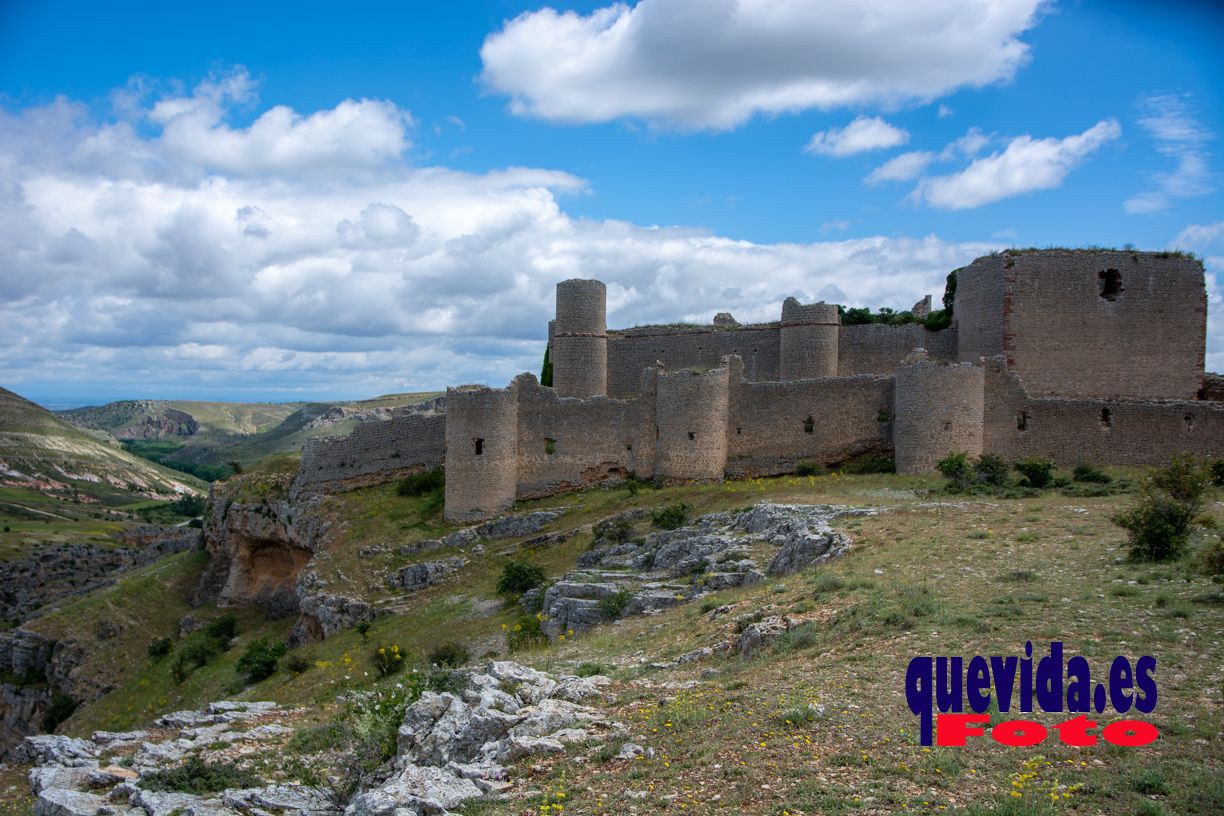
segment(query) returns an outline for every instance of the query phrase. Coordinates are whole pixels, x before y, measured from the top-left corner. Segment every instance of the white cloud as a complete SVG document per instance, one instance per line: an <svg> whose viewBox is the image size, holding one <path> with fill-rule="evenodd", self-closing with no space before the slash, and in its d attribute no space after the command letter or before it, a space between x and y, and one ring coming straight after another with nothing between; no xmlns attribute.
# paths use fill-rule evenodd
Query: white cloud
<svg viewBox="0 0 1224 816"><path fill-rule="evenodd" d="M937 115L939 119L949 118L955 115L953 109L949 106L945 104L939 104L937 111Z"/></svg>
<svg viewBox="0 0 1224 816"><path fill-rule="evenodd" d="M1213 191L1212 177L1204 147L1213 135L1195 119L1186 97L1181 95L1164 94L1145 97L1140 103L1143 114L1138 122L1155 142L1157 151L1176 165L1172 171L1152 174L1156 189L1136 194L1123 202L1126 213L1141 214L1166 210L1175 199L1205 195Z"/></svg>
<svg viewBox="0 0 1224 816"><path fill-rule="evenodd" d="M839 158L873 150L891 148L906 143L910 137L908 132L889 123L879 117L859 116L843 128L833 128L815 133L804 149L808 153L831 156Z"/></svg>
<svg viewBox="0 0 1224 816"><path fill-rule="evenodd" d="M1189 225L1180 231L1170 244L1171 249L1197 252L1204 260L1208 305L1208 324L1205 366L1208 371L1224 373L1224 220L1212 223Z"/></svg>
<svg viewBox="0 0 1224 816"><path fill-rule="evenodd" d="M921 176L936 155L928 151L911 151L894 157L873 170L865 179L866 183L873 184L889 181L911 181Z"/></svg>
<svg viewBox="0 0 1224 816"><path fill-rule="evenodd" d="M958 158L973 158L985 148L990 142L990 137L986 136L978 127L971 127L965 134L944 147L939 156L940 161L949 161Z"/></svg>
<svg viewBox="0 0 1224 816"><path fill-rule="evenodd" d="M1082 133L1061 139L1051 138L1038 139L1025 135L1012 139L1004 150L976 160L963 170L952 174L924 179L912 194L915 199L941 209L962 209L975 207L1034 191L1059 187L1071 170L1104 145L1120 137L1121 129L1116 120L1103 120Z"/></svg>
<svg viewBox="0 0 1224 816"><path fill-rule="evenodd" d="M1027 59L1028 47L1018 37L1037 23L1043 0L832 0L822 3L798 0L642 0L632 7L619 2L584 15L545 8L520 15L484 40L482 83L492 92L507 95L515 114L571 123L603 122L628 117L670 127L724 129L736 126L752 116L868 104L889 106L934 99L962 87L978 87L1010 79Z"/></svg>
<svg viewBox="0 0 1224 816"><path fill-rule="evenodd" d="M316 153L292 172L204 171L174 154L155 126L104 141L116 122L91 120L81 108L63 100L13 115L0 112L0 364L0 382L19 391L74 390L97 399L171 394L213 398L335 398L475 381L503 384L518 371L538 369L556 281L575 276L601 277L610 285L610 325L711 318L717 311L729 310L742 320L774 320L786 295L812 300L837 290L854 305L906 307L925 294L941 292L946 272L993 248L993 244L877 237L803 244L757 244L684 228L657 228L572 218L562 208L563 195L585 189L583 180L556 170L513 167L478 175L390 160L378 173L353 172L336 182L334 158ZM222 122L240 94L213 93ZM161 107L168 123L183 115L178 105ZM145 121L161 100L149 99L140 110Z"/></svg>

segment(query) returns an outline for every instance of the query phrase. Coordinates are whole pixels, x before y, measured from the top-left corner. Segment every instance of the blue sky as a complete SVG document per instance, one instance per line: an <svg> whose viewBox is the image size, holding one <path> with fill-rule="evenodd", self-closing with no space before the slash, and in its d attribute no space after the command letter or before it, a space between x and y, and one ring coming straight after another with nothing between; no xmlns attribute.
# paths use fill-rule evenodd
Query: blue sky
<svg viewBox="0 0 1224 816"><path fill-rule="evenodd" d="M996 246L1098 245L1191 249L1207 261L1211 302L1208 368L1224 369L1224 308L1217 279L1224 266L1224 200L1220 180L1224 16L1210 4L934 0L813 3L650 0L638 4L418 3L309 4L3 3L0 20L0 384L43 402L67 405L130 397L298 400L348 398L474 381L502 384L521 369L537 369L555 281L580 274L609 282L611 326L733 313L742 320L774 318L786 295L901 308L940 288L946 271Z"/></svg>

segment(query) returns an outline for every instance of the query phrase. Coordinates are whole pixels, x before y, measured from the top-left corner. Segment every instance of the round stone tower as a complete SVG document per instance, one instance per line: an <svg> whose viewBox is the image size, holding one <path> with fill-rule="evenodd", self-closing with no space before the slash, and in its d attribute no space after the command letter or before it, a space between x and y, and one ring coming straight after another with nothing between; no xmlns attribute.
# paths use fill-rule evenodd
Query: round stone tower
<svg viewBox="0 0 1224 816"><path fill-rule="evenodd" d="M698 480L721 480L725 474L727 455L727 438L729 391L729 368L725 365L701 374L689 369L668 373L660 372L657 379L656 418L658 433L656 447L655 476L665 481Z"/></svg>
<svg viewBox="0 0 1224 816"><path fill-rule="evenodd" d="M950 453L962 451L973 457L980 456L983 450L984 420L984 373L982 368L968 363L950 364L930 361L924 349L916 349L901 364L895 373L894 442L897 473L922 473L934 469L938 461Z"/></svg>
<svg viewBox="0 0 1224 816"><path fill-rule="evenodd" d="M783 303L780 334L780 364L779 379L784 380L809 379L836 376L838 371L838 351L840 319L836 305L821 302L805 306L791 296Z"/></svg>
<svg viewBox="0 0 1224 816"><path fill-rule="evenodd" d="M589 279L571 279L558 283L556 291L556 316L550 358L553 369L553 386L559 396L587 398L607 394L606 286L601 281Z"/></svg>
<svg viewBox="0 0 1224 816"><path fill-rule="evenodd" d="M446 401L445 516L447 521L463 522L486 518L510 506L516 498L517 476L517 391L513 386L505 389L469 386L448 389Z"/></svg>

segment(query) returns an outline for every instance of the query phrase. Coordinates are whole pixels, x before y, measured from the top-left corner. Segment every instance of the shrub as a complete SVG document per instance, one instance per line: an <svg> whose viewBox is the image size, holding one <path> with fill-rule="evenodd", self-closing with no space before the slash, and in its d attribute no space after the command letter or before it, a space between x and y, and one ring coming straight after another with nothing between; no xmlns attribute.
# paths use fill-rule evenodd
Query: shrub
<svg viewBox="0 0 1224 816"><path fill-rule="evenodd" d="M147 647L147 653L149 657L154 659L166 656L173 650L173 640L167 636L160 638L156 638L149 643Z"/></svg>
<svg viewBox="0 0 1224 816"><path fill-rule="evenodd" d="M1217 583L1224 583L1224 542L1217 538L1206 545L1199 553L1199 560L1203 573Z"/></svg>
<svg viewBox="0 0 1224 816"><path fill-rule="evenodd" d="M1072 475L1073 481L1082 483L1101 484L1108 484L1113 481L1112 477L1095 467L1089 464L1081 463L1074 468Z"/></svg>
<svg viewBox="0 0 1224 816"><path fill-rule="evenodd" d="M974 465L975 478L978 483L994 486L1007 486L1010 481L1010 469L1007 462L1000 457L988 454L983 454Z"/></svg>
<svg viewBox="0 0 1224 816"><path fill-rule="evenodd" d="M511 653L548 644L548 639L541 627L541 616L523 616L512 626L507 629L507 647Z"/></svg>
<svg viewBox="0 0 1224 816"><path fill-rule="evenodd" d="M1220 459L1212 463L1211 467L1212 479L1212 483L1217 486L1224 486L1224 459Z"/></svg>
<svg viewBox="0 0 1224 816"><path fill-rule="evenodd" d="M545 584L546 576L542 567L525 561L512 560L504 566L496 588L499 594L514 595L520 595L533 588Z"/></svg>
<svg viewBox="0 0 1224 816"><path fill-rule="evenodd" d="M436 647L428 656L429 664L457 668L465 664L470 658L469 650L461 644L451 641Z"/></svg>
<svg viewBox="0 0 1224 816"><path fill-rule="evenodd" d="M578 665L575 670L575 675L579 677L588 677L602 675L607 675L608 669L599 663L593 662L585 662Z"/></svg>
<svg viewBox="0 0 1224 816"><path fill-rule="evenodd" d="M878 454L870 454L855 458L843 464L840 469L843 473L856 475L883 474L895 473L895 460L891 457Z"/></svg>
<svg viewBox="0 0 1224 816"><path fill-rule="evenodd" d="M235 615L231 613L227 613L216 618L209 622L204 630L205 634L210 638L221 640L227 642L236 636L237 632L237 619Z"/></svg>
<svg viewBox="0 0 1224 816"><path fill-rule="evenodd" d="M50 701L44 713L42 727L45 732L51 733L74 713L78 706L77 702L71 698L61 693L55 693Z"/></svg>
<svg viewBox="0 0 1224 816"><path fill-rule="evenodd" d="M1202 509L1203 496L1210 478L1210 470L1190 456L1175 456L1168 467L1152 469L1141 481L1139 500L1132 507L1113 516L1114 523L1128 531L1132 561L1163 561L1175 559L1183 553L1193 528L1193 521Z"/></svg>
<svg viewBox="0 0 1224 816"><path fill-rule="evenodd" d="M238 673L244 676L246 683L251 684L271 676L276 672L280 658L284 655L287 650L286 644L282 642L274 642L261 638L250 643L247 648L236 664L235 668Z"/></svg>
<svg viewBox="0 0 1224 816"><path fill-rule="evenodd" d="M239 767L229 762L209 763L192 754L182 765L141 775L140 784L143 789L157 792L170 791L200 795L220 792L228 789L257 787L262 781L250 770Z"/></svg>
<svg viewBox="0 0 1224 816"><path fill-rule="evenodd" d="M673 530L685 525L692 507L685 502L679 502L656 509L652 514L652 523L657 529L666 530Z"/></svg>
<svg viewBox="0 0 1224 816"><path fill-rule="evenodd" d="M308 658L300 654L289 654L284 661L284 668L294 675L299 675L310 669L313 664Z"/></svg>
<svg viewBox="0 0 1224 816"><path fill-rule="evenodd" d="M444 489L445 483L444 468L436 467L407 477L399 482L397 486L397 494L401 496L420 496Z"/></svg>
<svg viewBox="0 0 1224 816"><path fill-rule="evenodd" d="M357 623L355 627L363 641L368 640L368 636L371 626L371 622L367 620L362 620Z"/></svg>
<svg viewBox="0 0 1224 816"><path fill-rule="evenodd" d="M336 811L342 811L358 789L369 782L396 753L399 728L403 721L406 708L419 698L424 687L424 678L414 672L394 687L353 696L331 726L335 732L320 734L320 740L330 746L334 740L337 756L331 773L320 775L320 787Z"/></svg>
<svg viewBox="0 0 1224 816"><path fill-rule="evenodd" d="M627 591L620 591L612 595L599 600L597 607L600 613L606 620L613 620L622 616L632 599L632 593Z"/></svg>
<svg viewBox="0 0 1224 816"><path fill-rule="evenodd" d="M949 482L948 489L962 490L968 487L973 481L975 477L974 471L968 460L968 454L964 452L953 452L939 461L936 466L939 471Z"/></svg>
<svg viewBox="0 0 1224 816"><path fill-rule="evenodd" d="M815 476L824 475L825 469L821 466L813 462L802 461L795 466L794 475L802 477Z"/></svg>
<svg viewBox="0 0 1224 816"><path fill-rule="evenodd" d="M371 655L374 666L380 677L385 677L398 672L404 668L405 662L405 657L397 644L381 645Z"/></svg>
<svg viewBox="0 0 1224 816"><path fill-rule="evenodd" d="M1047 459L1039 457L1033 457L1015 463L1014 467L1023 477L1023 486L1039 489L1049 486L1053 480L1054 463Z"/></svg>
<svg viewBox="0 0 1224 816"><path fill-rule="evenodd" d="M469 677L465 672L442 668L434 668L425 675L425 686L428 690L438 693L447 693L459 695L469 686Z"/></svg>
<svg viewBox="0 0 1224 816"><path fill-rule="evenodd" d="M610 543L619 544L626 542L632 535L632 526L628 519L618 517L610 519L605 519L595 524L593 530L594 536L596 540L602 539Z"/></svg>

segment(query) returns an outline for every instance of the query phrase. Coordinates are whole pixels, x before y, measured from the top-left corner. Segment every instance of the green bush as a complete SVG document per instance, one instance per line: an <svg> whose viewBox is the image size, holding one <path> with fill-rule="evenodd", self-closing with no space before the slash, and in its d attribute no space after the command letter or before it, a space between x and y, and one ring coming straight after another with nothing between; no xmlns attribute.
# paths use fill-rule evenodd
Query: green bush
<svg viewBox="0 0 1224 816"><path fill-rule="evenodd" d="M1201 511L1205 492L1210 481L1210 469L1189 456L1175 456L1168 467L1152 469L1141 481L1138 501L1132 507L1113 516L1114 523L1128 531L1131 559L1138 561L1164 561L1176 559L1182 555L1193 529L1194 520Z"/></svg>
<svg viewBox="0 0 1224 816"><path fill-rule="evenodd" d="M542 630L540 616L523 616L513 625L507 628L507 647L511 653L549 644L548 639Z"/></svg>
<svg viewBox="0 0 1224 816"><path fill-rule="evenodd" d="M984 453L974 464L974 472L976 481L981 484L999 487L1007 486L1010 482L1010 468L1006 461L1000 457Z"/></svg>
<svg viewBox="0 0 1224 816"><path fill-rule="evenodd" d="M1099 484L1108 484L1113 481L1112 477L1099 469L1087 463L1081 463L1074 468L1072 475L1073 481L1082 483Z"/></svg>
<svg viewBox="0 0 1224 816"><path fill-rule="evenodd" d="M294 675L299 675L310 669L313 665L312 661L303 655L299 654L290 654L284 659L283 664L285 669Z"/></svg>
<svg viewBox="0 0 1224 816"><path fill-rule="evenodd" d="M1019 461L1014 464L1015 469L1023 476L1022 486L1040 489L1050 486L1053 481L1054 462L1040 457L1031 457L1031 458Z"/></svg>
<svg viewBox="0 0 1224 816"><path fill-rule="evenodd" d="M237 632L237 619L235 615L231 613L226 613L210 621L205 628L204 631L207 636L218 640L223 640L227 642L236 636Z"/></svg>
<svg viewBox="0 0 1224 816"><path fill-rule="evenodd" d="M457 668L467 663L470 658L470 651L461 644L452 641L443 644L432 650L428 657L429 663L436 666L446 666L452 668Z"/></svg>
<svg viewBox="0 0 1224 816"><path fill-rule="evenodd" d="M208 629L193 632L181 643L171 667L172 675L177 683L182 683L195 669L205 666L213 659L228 649L229 638L210 636Z"/></svg>
<svg viewBox="0 0 1224 816"><path fill-rule="evenodd" d="M848 461L841 465L838 469L844 473L856 475L881 474L888 474L895 473L895 460L891 457L878 454L867 454Z"/></svg>
<svg viewBox="0 0 1224 816"><path fill-rule="evenodd" d="M1211 467L1212 479L1212 483L1217 486L1224 486L1224 459L1220 459L1212 463Z"/></svg>
<svg viewBox="0 0 1224 816"><path fill-rule="evenodd" d="M632 535L632 526L629 520L622 517L608 519L604 519L594 525L593 532L595 540L602 539L610 543L619 544L626 542Z"/></svg>
<svg viewBox="0 0 1224 816"><path fill-rule="evenodd" d="M156 638L149 643L147 647L147 653L149 657L154 659L166 656L173 650L174 641L168 637Z"/></svg>
<svg viewBox="0 0 1224 816"><path fill-rule="evenodd" d="M286 644L282 642L274 642L261 638L251 642L235 666L237 673L243 675L247 684L251 684L271 676L276 672L280 658L284 655L287 650Z"/></svg>
<svg viewBox="0 0 1224 816"><path fill-rule="evenodd" d="M509 595L521 595L531 589L545 583L546 575L542 567L525 561L512 560L505 565L495 590L500 594Z"/></svg>
<svg viewBox="0 0 1224 816"><path fill-rule="evenodd" d="M397 494L401 496L420 496L444 489L445 485L444 468L436 467L407 477L399 482L397 486Z"/></svg>
<svg viewBox="0 0 1224 816"><path fill-rule="evenodd" d="M140 784L143 789L156 792L178 792L199 795L216 793L229 789L258 787L262 782L251 770L239 767L229 762L208 763L196 755L190 755L182 765L141 775Z"/></svg>
<svg viewBox="0 0 1224 816"><path fill-rule="evenodd" d="M658 530L674 530L685 524L692 509L687 503L679 502L656 509L652 514L652 523Z"/></svg>
<svg viewBox="0 0 1224 816"><path fill-rule="evenodd" d="M627 591L620 591L612 595L599 600L597 607L601 615L607 620L614 620L622 616L632 599L632 593Z"/></svg>
<svg viewBox="0 0 1224 816"><path fill-rule="evenodd" d="M1224 541L1217 538L1208 543L1199 553L1199 562L1204 574L1217 583L1224 583Z"/></svg>
<svg viewBox="0 0 1224 816"><path fill-rule="evenodd" d="M816 476L823 475L825 471L824 467L814 462L802 461L796 464L794 471L794 475L801 477Z"/></svg>
<svg viewBox="0 0 1224 816"><path fill-rule="evenodd" d="M50 701L44 713L42 724L43 732L53 733L58 726L69 718L74 713L78 706L77 702L71 698L61 693L55 693Z"/></svg>
<svg viewBox="0 0 1224 816"><path fill-rule="evenodd" d="M575 675L579 677L588 677L608 674L608 669L601 664L594 662L585 662L578 665L575 670Z"/></svg>
<svg viewBox="0 0 1224 816"><path fill-rule="evenodd" d="M948 488L954 490L964 490L972 484L975 478L974 470L970 463L966 452L952 452L938 462L936 466L939 471L949 482Z"/></svg>

